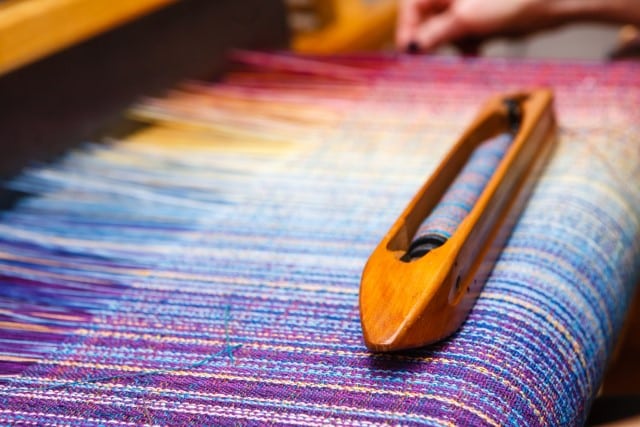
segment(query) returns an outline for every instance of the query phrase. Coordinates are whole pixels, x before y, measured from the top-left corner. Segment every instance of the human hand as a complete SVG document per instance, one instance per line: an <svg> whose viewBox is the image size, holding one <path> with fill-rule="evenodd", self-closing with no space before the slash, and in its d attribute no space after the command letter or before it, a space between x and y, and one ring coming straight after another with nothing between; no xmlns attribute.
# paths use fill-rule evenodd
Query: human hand
<svg viewBox="0 0 640 427"><path fill-rule="evenodd" d="M564 0L547 1L543 0L511 0L507 1L467 0L400 0L396 42L399 49L420 52L429 52L442 45L451 42L473 50L485 39L496 36L518 36L558 25L563 22L560 5Z"/></svg>

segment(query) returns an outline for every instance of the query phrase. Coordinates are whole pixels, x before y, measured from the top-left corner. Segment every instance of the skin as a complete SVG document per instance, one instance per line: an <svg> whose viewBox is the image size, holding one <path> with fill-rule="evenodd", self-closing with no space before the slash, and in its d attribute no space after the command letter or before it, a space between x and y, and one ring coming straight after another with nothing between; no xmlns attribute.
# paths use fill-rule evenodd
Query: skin
<svg viewBox="0 0 640 427"><path fill-rule="evenodd" d="M396 40L397 46L404 51L411 45L411 50L421 52L429 52L447 43L452 43L461 47L463 51L474 52L484 40L495 37L517 37L576 21L592 21L635 24L640 26L640 0L501 0L497 1L481 0L400 0Z"/></svg>

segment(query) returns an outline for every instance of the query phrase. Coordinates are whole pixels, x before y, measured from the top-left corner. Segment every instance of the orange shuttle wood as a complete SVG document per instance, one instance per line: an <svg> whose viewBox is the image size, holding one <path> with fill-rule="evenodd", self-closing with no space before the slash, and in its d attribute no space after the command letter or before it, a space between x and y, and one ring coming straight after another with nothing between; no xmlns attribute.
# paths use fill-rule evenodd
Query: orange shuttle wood
<svg viewBox="0 0 640 427"><path fill-rule="evenodd" d="M365 344L371 351L392 351L424 346L442 339L454 333L463 323L476 300L527 200L529 195L555 144L557 129L553 108L553 96L550 90L541 89L528 92L503 95L491 99L449 152L433 174L414 197L371 255L362 274L360 290L360 314ZM474 206L449 239L441 246L421 257L408 262L402 259L407 252L418 227L434 208L479 144L497 134L514 131L514 139ZM517 109L517 130L514 130L514 104Z"/></svg>

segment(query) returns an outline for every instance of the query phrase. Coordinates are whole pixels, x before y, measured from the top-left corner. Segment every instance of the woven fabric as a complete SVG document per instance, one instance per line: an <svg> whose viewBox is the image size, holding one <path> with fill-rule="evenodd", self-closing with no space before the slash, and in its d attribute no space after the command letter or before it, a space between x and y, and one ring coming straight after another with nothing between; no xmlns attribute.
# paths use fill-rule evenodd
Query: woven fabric
<svg viewBox="0 0 640 427"><path fill-rule="evenodd" d="M162 99L149 100L131 114L154 125L125 139L86 146L52 165L29 168L8 186L31 195L0 216L0 352L4 377L0 382L0 424L46 425L259 425L268 424L311 425L577 425L583 422L620 329L640 268L640 66L633 64L546 63L431 59L375 56L305 60L296 57L246 53L238 57L245 65L218 84L192 83ZM542 85L554 87L561 130L558 147L466 323L454 337L428 348L397 354L370 354L362 343L357 300L360 274L369 254L485 100L496 93Z"/></svg>

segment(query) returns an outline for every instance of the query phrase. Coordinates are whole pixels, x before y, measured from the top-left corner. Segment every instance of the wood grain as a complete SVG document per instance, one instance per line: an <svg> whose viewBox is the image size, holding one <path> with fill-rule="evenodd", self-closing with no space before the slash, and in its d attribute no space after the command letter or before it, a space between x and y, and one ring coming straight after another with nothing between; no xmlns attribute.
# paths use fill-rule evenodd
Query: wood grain
<svg viewBox="0 0 640 427"><path fill-rule="evenodd" d="M175 2L174 0L12 0L0 3L0 75L41 58L126 22L160 7Z"/></svg>

